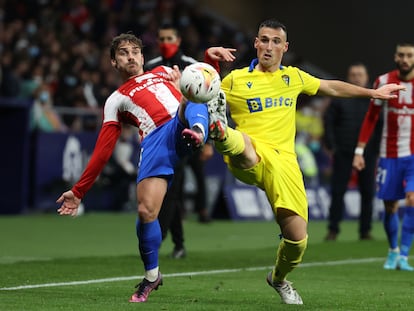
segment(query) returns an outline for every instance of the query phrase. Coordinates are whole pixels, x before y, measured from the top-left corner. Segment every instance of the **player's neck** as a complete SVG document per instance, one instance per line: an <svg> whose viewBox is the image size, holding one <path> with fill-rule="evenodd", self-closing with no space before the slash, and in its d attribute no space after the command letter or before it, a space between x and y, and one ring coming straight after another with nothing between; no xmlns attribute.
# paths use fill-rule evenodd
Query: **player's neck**
<svg viewBox="0 0 414 311"><path fill-rule="evenodd" d="M258 63L255 68L257 70L263 72L268 72L272 73L275 72L280 69L280 65L273 65L268 67L261 65L263 64Z"/></svg>
<svg viewBox="0 0 414 311"><path fill-rule="evenodd" d="M414 70L411 70L410 72L403 74L400 72L399 73L399 78L403 81L409 81L414 79Z"/></svg>

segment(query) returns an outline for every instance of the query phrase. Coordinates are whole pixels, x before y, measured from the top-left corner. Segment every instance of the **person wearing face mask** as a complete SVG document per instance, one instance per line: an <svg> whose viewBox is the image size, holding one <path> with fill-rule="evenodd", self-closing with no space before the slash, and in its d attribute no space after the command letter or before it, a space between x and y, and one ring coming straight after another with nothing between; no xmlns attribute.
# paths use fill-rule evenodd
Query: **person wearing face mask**
<svg viewBox="0 0 414 311"><path fill-rule="evenodd" d="M184 200L183 196L184 188L185 167L188 165L194 173L197 185L197 191L194 204L195 210L198 214L198 218L200 222L205 223L210 221L206 206L206 189L204 175L204 162L213 155L213 146L207 142L202 149L198 150L191 156L182 161L175 169L174 180L164 199L163 205L159 214L159 218L163 241L169 232L170 231L174 247L171 257L178 259L186 256L186 251L184 245L184 237L182 219ZM177 65L181 71L187 66L198 61L184 54L180 47L182 39L177 28L170 24L163 24L158 31L158 42L161 55L148 61L144 67L144 71L151 70L158 66L162 65L170 67Z"/></svg>
<svg viewBox="0 0 414 311"><path fill-rule="evenodd" d="M33 96L33 104L31 112L31 127L33 130L37 130L45 132L63 132L67 130L66 127L54 109L53 104L48 85L41 83L38 88L34 91Z"/></svg>
<svg viewBox="0 0 414 311"><path fill-rule="evenodd" d="M145 64L144 69L146 71L150 70L158 66L162 65L170 67L177 64L181 71L187 66L198 61L190 56L185 55L182 51L180 47L182 39L177 28L170 24L163 24L158 31L158 44L159 50L161 55L154 58L150 60Z"/></svg>

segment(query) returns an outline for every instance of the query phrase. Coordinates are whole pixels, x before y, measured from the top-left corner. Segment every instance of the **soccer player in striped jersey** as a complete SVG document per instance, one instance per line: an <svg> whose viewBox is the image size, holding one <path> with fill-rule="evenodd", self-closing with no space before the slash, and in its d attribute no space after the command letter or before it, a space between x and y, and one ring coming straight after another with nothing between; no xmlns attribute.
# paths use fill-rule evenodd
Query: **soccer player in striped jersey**
<svg viewBox="0 0 414 311"><path fill-rule="evenodd" d="M142 41L129 32L115 37L112 42L110 52L112 65L120 74L124 83L107 98L104 108L103 124L89 162L78 182L70 190L63 193L56 202L61 204L57 212L62 215L76 215L81 200L93 184L111 155L121 132L121 123L126 123L137 127L140 138L140 157L137 180L137 209L136 232L139 243L139 250L145 270L144 279L137 285L137 289L130 299L129 302L145 302L151 292L163 284L158 264L158 251L162 241L160 226L157 218L169 183L172 179L175 167L182 157L190 154L193 149L203 145L207 137L208 117L207 106L203 104L193 104L184 100L178 86L178 80L181 75L178 67L170 68L161 65L144 74L143 67Z"/></svg>
<svg viewBox="0 0 414 311"><path fill-rule="evenodd" d="M178 259L186 256L186 251L184 243L183 211L184 207L184 195L185 173L186 166L191 168L194 174L197 185L197 190L194 202L194 208L199 214L200 220L208 220L207 216L206 199L206 190L204 168L204 158L209 157L209 153L213 154L213 147L211 143L206 143L203 148L199 148L193 155L176 167L173 181L167 192L158 217L161 228L163 241L167 236L169 231L171 235L171 239L174 245L171 257ZM158 66L165 66L172 67L176 64L181 71L187 66L198 61L193 58L184 54L181 48L182 38L178 28L171 24L165 22L158 30L157 40L161 55L146 61L144 67L145 71L150 70Z"/></svg>
<svg viewBox="0 0 414 311"><path fill-rule="evenodd" d="M357 146L355 152L353 164L356 169L361 170L366 166L363 155L366 144L373 131L375 125L382 110L384 114L384 122L380 147L380 159L377 170L377 197L383 200L385 208L383 223L389 245L388 255L383 269L398 269L408 271L414 271L413 267L408 264L407 260L412 244L414 232L414 43L403 43L397 45L394 57L397 69L379 76L374 83L375 88L389 83L393 83L404 86L405 90L400 90L397 97L386 100L372 99L361 128ZM405 206L401 229L400 248L398 241L400 228L398 211L400 199L405 199Z"/></svg>
<svg viewBox="0 0 414 311"><path fill-rule="evenodd" d="M267 283L278 292L283 302L287 304L303 304L301 297L286 279L287 275L301 262L307 245L308 206L305 189L295 150L295 121L297 97L302 93L310 95L324 95L336 97L371 97L381 99L389 99L395 97L392 93L404 87L396 85L385 85L378 89L368 89L337 80L325 80L317 78L295 67L282 66L282 56L288 51L287 31L285 26L272 18L261 23L253 45L257 51L257 56L248 67L231 71L222 81L222 91L216 101L210 101L208 105L210 120L210 137L215 140L215 148L223 154L230 170L237 178L246 183L255 185L264 190L271 205L277 222L281 230L283 238L279 244L274 269L266 276ZM233 51L219 46L206 50L206 61L212 64L218 69L218 61L231 61L235 58L230 55ZM228 127L225 113L226 97L231 116L236 125L235 129Z"/></svg>

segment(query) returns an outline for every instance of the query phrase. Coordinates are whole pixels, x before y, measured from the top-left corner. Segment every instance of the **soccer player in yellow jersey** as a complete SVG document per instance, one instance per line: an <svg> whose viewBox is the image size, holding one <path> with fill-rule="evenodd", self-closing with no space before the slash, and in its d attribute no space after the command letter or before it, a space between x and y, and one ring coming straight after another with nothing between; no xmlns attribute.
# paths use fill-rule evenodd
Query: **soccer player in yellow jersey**
<svg viewBox="0 0 414 311"><path fill-rule="evenodd" d="M246 183L257 186L264 190L271 205L283 237L278 247L276 262L273 271L267 275L267 283L276 290L285 304L303 304L302 299L286 277L302 260L307 244L308 207L302 174L299 167L294 147L295 133L295 114L298 95L302 93L310 95L324 95L336 97L365 97L388 99L396 97L393 93L402 89L399 85L389 84L377 89L370 89L335 80L321 80L295 67L282 66L282 56L288 51L287 31L285 26L272 18L261 23L253 45L257 51L257 58L252 61L250 66L230 72L222 81L222 91L217 98L208 103L210 118L210 137L215 140L215 148L223 154L230 170L237 178ZM206 60L219 70L218 61L231 61L235 59L233 53L235 49L212 47L206 51ZM226 100L232 118L235 123L235 129L227 127L226 112Z"/></svg>

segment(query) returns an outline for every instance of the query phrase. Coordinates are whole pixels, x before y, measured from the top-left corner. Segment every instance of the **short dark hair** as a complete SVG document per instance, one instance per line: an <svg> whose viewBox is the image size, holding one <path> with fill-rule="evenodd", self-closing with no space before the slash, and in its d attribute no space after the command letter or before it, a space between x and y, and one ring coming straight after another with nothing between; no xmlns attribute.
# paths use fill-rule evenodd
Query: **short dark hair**
<svg viewBox="0 0 414 311"><path fill-rule="evenodd" d="M350 63L348 67L348 68L353 67L357 67L355 66L361 67L365 67L367 70L367 66L361 61L355 61L351 63Z"/></svg>
<svg viewBox="0 0 414 311"><path fill-rule="evenodd" d="M264 27L275 29L279 29L279 28L283 30L286 34L287 37L287 29L285 25L279 21L275 19L271 18L273 19L268 19L262 22L259 26L259 30Z"/></svg>
<svg viewBox="0 0 414 311"><path fill-rule="evenodd" d="M158 33L161 30L170 30L174 31L176 36L179 37L181 37L180 32L178 28L179 27L177 27L170 23L163 23L158 29Z"/></svg>
<svg viewBox="0 0 414 311"><path fill-rule="evenodd" d="M400 42L402 43L398 43L396 47L398 48L399 47L414 47L414 43L408 42Z"/></svg>
<svg viewBox="0 0 414 311"><path fill-rule="evenodd" d="M127 41L135 44L142 50L144 46L143 45L142 40L137 37L131 32L130 31L126 33L123 33L113 38L110 49L110 55L111 59L115 59L115 55L116 51L121 43Z"/></svg>

